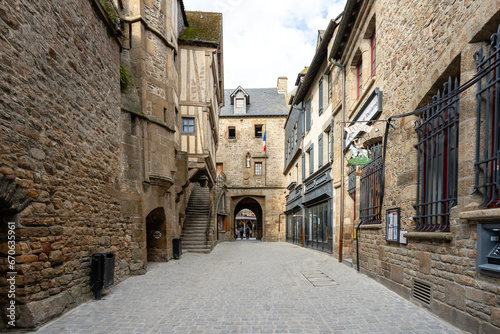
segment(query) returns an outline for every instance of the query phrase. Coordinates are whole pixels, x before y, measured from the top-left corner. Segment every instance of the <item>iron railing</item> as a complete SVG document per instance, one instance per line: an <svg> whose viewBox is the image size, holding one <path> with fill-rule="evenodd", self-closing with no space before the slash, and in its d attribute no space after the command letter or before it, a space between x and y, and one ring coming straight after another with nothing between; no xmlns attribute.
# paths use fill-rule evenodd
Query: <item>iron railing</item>
<svg viewBox="0 0 500 334"><path fill-rule="evenodd" d="M360 215L359 217L363 224L376 224L381 222L380 217L381 195L380 197L381 190L382 166L382 147L381 143L377 143L369 149L369 158L372 160L367 164L361 167L362 174L360 178Z"/></svg>
<svg viewBox="0 0 500 334"><path fill-rule="evenodd" d="M450 208L457 204L457 188L458 180L457 176L458 160L459 104L459 96L450 94L459 87L458 78L453 81L450 77L444 85L442 94L438 91L437 95L433 97L433 102L419 115L419 119L415 123L415 129L418 135L418 143L416 147L418 152L417 169L417 204L414 206L416 210L416 231L432 232L437 231L449 231L449 220ZM450 98L446 98L449 94Z"/></svg>
<svg viewBox="0 0 500 334"><path fill-rule="evenodd" d="M348 186L347 190L349 194L353 194L356 190L356 177L355 170L356 172L356 167L355 165L351 165L349 168L348 175Z"/></svg>
<svg viewBox="0 0 500 334"><path fill-rule="evenodd" d="M482 48L474 54L477 67L477 74L480 78L477 82L477 89L476 98L477 100L476 145L475 180L474 193L482 193L483 200L480 205L497 206L500 202L500 93L500 63L498 62L500 54L500 26L498 32L491 36L491 41L486 58L484 57Z"/></svg>

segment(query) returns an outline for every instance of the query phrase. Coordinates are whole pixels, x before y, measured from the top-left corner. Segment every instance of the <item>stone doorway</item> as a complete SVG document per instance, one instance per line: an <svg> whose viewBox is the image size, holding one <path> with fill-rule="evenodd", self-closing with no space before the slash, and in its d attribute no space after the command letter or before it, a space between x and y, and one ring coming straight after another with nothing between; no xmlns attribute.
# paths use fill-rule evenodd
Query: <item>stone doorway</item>
<svg viewBox="0 0 500 334"><path fill-rule="evenodd" d="M168 261L167 252L167 240L166 221L165 212L163 207L159 207L150 212L146 218L146 231L147 253L147 260L152 262L159 261Z"/></svg>
<svg viewBox="0 0 500 334"><path fill-rule="evenodd" d="M257 240L261 240L263 236L263 211L261 206L254 198L247 197L239 201L235 208L233 215L234 218L233 223L233 231L236 237L237 235L237 229L241 226L239 225L244 225L244 230L248 224L252 230L251 234L252 238L256 238Z"/></svg>

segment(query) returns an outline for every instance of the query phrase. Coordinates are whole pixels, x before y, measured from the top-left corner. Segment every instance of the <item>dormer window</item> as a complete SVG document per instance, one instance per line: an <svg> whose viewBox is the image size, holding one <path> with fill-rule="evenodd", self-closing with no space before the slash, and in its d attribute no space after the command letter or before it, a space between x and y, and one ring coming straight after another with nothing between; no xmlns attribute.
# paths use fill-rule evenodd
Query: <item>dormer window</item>
<svg viewBox="0 0 500 334"><path fill-rule="evenodd" d="M236 98L235 101L235 107L238 108L244 108L245 104L244 98Z"/></svg>

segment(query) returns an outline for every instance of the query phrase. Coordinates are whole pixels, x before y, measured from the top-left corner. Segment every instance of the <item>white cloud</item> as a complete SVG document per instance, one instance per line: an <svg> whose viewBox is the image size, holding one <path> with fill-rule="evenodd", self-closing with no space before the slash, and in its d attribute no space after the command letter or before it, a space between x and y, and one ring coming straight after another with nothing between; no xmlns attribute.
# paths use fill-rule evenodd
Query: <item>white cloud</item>
<svg viewBox="0 0 500 334"><path fill-rule="evenodd" d="M330 19L336 18L344 8L346 0L315 0L313 5L312 1L296 0L255 0L251 1L237 0L184 0L185 9L191 11L210 11L223 13L224 36L224 55L225 85L227 89L235 88L239 85L245 88L262 88L275 87L279 76L288 76L288 90L293 89L297 75L304 67L309 65L314 55L317 36L317 31L326 29Z"/></svg>

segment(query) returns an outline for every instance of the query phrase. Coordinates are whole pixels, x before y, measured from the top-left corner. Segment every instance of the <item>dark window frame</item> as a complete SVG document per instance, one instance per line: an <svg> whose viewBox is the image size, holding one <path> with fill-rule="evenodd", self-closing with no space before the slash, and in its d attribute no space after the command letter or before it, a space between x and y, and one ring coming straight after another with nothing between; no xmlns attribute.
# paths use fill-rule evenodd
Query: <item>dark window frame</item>
<svg viewBox="0 0 500 334"><path fill-rule="evenodd" d="M254 127L254 138L263 138L263 130L264 126L261 124L255 124ZM260 127L260 130L257 128Z"/></svg>
<svg viewBox="0 0 500 334"><path fill-rule="evenodd" d="M182 134L195 135L195 117L182 117L181 120L181 124ZM190 124L191 122L192 120L192 124ZM192 129L192 130L189 129L193 128Z"/></svg>
<svg viewBox="0 0 500 334"><path fill-rule="evenodd" d="M318 112L320 116L323 112L323 77L321 77L319 81L319 85L318 89L319 99L318 103L319 105L319 110Z"/></svg>
<svg viewBox="0 0 500 334"><path fill-rule="evenodd" d="M236 130L235 126L228 126L228 139L236 139ZM234 132L232 135L231 132Z"/></svg>

